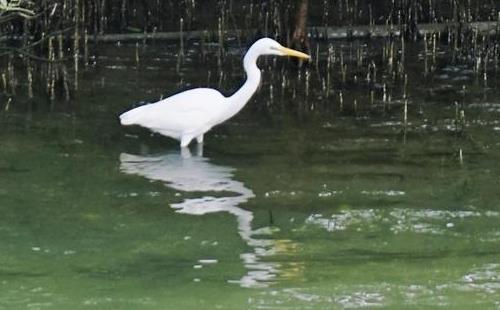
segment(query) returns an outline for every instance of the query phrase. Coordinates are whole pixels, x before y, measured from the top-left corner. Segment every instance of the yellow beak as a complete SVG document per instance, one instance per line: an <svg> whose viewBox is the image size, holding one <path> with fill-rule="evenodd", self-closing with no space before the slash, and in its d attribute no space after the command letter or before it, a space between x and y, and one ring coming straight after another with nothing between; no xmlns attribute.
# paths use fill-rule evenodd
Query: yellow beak
<svg viewBox="0 0 500 310"><path fill-rule="evenodd" d="M311 58L310 56L306 54L289 48L283 47L281 47L280 50L282 52L286 55L288 56L297 57L301 59L309 60Z"/></svg>

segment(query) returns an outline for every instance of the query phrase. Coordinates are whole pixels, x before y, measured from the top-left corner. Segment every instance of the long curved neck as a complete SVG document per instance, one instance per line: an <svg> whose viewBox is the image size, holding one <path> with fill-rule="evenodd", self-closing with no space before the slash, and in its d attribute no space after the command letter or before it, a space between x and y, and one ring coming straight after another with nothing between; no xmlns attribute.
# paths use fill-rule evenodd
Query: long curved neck
<svg viewBox="0 0 500 310"><path fill-rule="evenodd" d="M239 112L246 104L248 102L259 86L261 79L261 73L260 69L256 66L256 61L259 56L254 50L250 49L245 56L243 61L244 69L247 75L246 81L243 85L238 91L228 98L228 106L222 121L224 121L230 118Z"/></svg>

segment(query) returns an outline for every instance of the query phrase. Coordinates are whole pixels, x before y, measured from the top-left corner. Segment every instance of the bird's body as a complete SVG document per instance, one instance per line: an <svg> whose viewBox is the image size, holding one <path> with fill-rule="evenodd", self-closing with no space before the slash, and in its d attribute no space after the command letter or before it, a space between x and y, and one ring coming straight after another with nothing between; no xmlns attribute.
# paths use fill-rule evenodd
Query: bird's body
<svg viewBox="0 0 500 310"><path fill-rule="evenodd" d="M185 147L194 137L201 143L203 139L203 134L219 123L217 121L219 116L223 111L223 107L227 104L224 96L215 89L205 88L196 88L182 92L152 104L143 105L125 113L120 116L121 125L140 125L160 134L166 136L176 139L180 141L185 140ZM209 102L217 102L220 104L209 104Z"/></svg>
<svg viewBox="0 0 500 310"><path fill-rule="evenodd" d="M244 61L244 68L247 74L247 79L245 83L236 93L229 97L223 96L219 91L209 88L198 88L182 92L157 102L138 107L120 115L121 125L139 125L166 136L179 140L182 147L186 147L195 137L198 143L203 143L203 135L213 127L229 119L241 110L258 88L262 74L256 64L257 58L261 55L271 54L283 56L288 55L308 59L308 55L283 47L273 39L263 38L254 43L245 56Z"/></svg>

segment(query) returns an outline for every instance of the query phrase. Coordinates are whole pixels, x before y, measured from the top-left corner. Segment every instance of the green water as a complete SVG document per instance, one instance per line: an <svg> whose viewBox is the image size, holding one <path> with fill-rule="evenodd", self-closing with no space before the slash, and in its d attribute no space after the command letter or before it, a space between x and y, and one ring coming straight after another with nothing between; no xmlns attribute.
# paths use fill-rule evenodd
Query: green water
<svg viewBox="0 0 500 310"><path fill-rule="evenodd" d="M208 68L188 59L179 73L167 68L176 67L173 48L154 50L141 69L134 68L134 48L109 47L96 65L82 74L82 89L70 104L60 101L50 106L42 99L29 104L19 99L9 111L0 113L0 309L344 309L367 308L412 309L500 309L500 183L500 98L495 78L487 87L476 81L467 68L441 66L433 83L419 83L418 63L412 73L407 135L403 134L401 101L385 111L380 101L373 107L359 99L363 107L355 113L338 112L338 101L330 100L336 108L304 112L288 107L263 109L271 101L268 87L264 87L241 114L207 134L203 154L193 144L190 154L181 154L176 142L140 129L120 128L116 116L135 102L170 94L179 87L205 84ZM456 132L454 97L462 98L466 117L466 131ZM238 63L240 50L231 59L235 67L223 87L234 88L242 78ZM292 105L304 97L274 96L274 102L285 101ZM346 98L363 95L356 88L346 92ZM217 68L213 69L211 85L217 87ZM306 101L314 103L321 94L313 93ZM464 84L470 90L466 96L458 94ZM453 80L450 72L464 78Z"/></svg>

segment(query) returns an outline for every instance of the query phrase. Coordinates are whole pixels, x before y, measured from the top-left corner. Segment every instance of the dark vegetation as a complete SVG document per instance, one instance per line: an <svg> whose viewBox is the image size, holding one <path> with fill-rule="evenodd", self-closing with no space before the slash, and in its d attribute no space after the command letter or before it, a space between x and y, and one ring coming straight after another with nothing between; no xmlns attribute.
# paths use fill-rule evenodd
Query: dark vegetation
<svg viewBox="0 0 500 310"><path fill-rule="evenodd" d="M405 44L415 41L424 42L426 56L436 52L436 44L443 43L448 45L454 59L462 59L472 65L480 76L487 75L487 65L493 63L497 66L499 56L500 2L496 0L369 0L271 0L265 1L217 0L54 0L27 1L23 0L0 0L0 66L2 101L11 102L20 88L31 98L40 91L51 100L57 99L58 89L61 97L70 100L73 92L78 91L78 79L80 67L88 64L92 55L98 51L102 41L132 40L135 44L147 44L146 38L155 36L174 39L182 44L188 39L218 42L222 51L228 38L235 39L242 46L246 46L257 37L270 36L296 48L310 50L317 61L302 74L309 90L310 70L317 69L316 80L325 98L335 94L342 104L342 89L332 90L334 72L339 73L337 79L345 84L350 78L346 76L349 63L354 63L357 70L351 70L354 80L363 79L374 85L379 84L385 95L388 82L377 80L377 69L399 79L405 86ZM386 26L391 29L384 33L382 60L367 59L360 45L351 43L350 57L344 56L344 51L335 49L332 44L324 43L326 51L320 54L319 45L310 44L309 37L321 38L320 32L329 29L335 33L335 27L342 27L339 37L354 37L358 30L377 25ZM469 26L478 21L488 22L482 31ZM425 34L420 31L423 24L427 26ZM425 70L433 70L431 64Z"/></svg>

